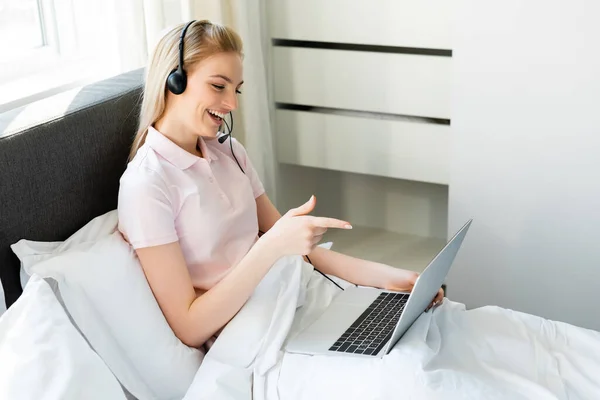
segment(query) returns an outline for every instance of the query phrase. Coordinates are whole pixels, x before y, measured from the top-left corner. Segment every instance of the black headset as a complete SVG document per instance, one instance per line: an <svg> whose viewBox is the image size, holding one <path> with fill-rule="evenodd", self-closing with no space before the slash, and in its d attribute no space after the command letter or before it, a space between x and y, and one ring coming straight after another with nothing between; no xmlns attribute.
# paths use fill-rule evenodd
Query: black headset
<svg viewBox="0 0 600 400"><path fill-rule="evenodd" d="M183 67L184 63L184 38L188 27L196 20L192 20L185 25L182 31L180 36L179 49L179 63L178 67L171 72L168 77L166 82L167 87L173 94L177 95L181 94L185 91L187 84L187 77L186 72Z"/></svg>
<svg viewBox="0 0 600 400"><path fill-rule="evenodd" d="M196 21L192 20L185 25L180 35L179 48L179 63L177 68L171 71L167 78L166 85L170 92L176 95L180 95L185 91L187 84L187 76L184 67L184 39L187 31L190 25ZM231 137L233 126L233 117L231 112L229 112L231 124L231 126L223 119L224 124L228 129L228 133L223 135L218 138L220 144L224 143L228 137ZM233 151L232 144L230 140L230 146L232 154L241 171L245 173Z"/></svg>

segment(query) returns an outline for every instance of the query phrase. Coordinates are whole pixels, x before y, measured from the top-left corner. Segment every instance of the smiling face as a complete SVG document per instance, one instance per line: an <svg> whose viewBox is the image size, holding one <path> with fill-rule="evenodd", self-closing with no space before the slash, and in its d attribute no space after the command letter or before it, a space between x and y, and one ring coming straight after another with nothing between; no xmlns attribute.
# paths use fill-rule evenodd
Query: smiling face
<svg viewBox="0 0 600 400"><path fill-rule="evenodd" d="M169 93L170 98L166 101L172 101L174 107L170 108L178 114L178 118L186 128L200 136L211 138L216 137L223 118L231 111L235 110L238 106L238 99L243 81L243 72L241 55L233 52L215 54L205 59L187 70L187 86L183 94L177 96Z"/></svg>

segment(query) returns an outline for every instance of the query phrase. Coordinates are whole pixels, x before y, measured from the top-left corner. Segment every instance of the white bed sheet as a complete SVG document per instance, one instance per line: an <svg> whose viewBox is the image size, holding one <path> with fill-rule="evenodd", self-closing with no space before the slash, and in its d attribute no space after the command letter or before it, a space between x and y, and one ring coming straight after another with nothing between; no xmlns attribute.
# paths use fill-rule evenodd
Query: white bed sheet
<svg viewBox="0 0 600 400"><path fill-rule="evenodd" d="M78 400L82 399L95 400L126 400L123 391L118 381L103 361L91 348L75 327L47 282L37 275L33 275L21 296L0 319L0 399L14 400Z"/></svg>
<svg viewBox="0 0 600 400"><path fill-rule="evenodd" d="M390 399L394 398L417 399L600 399L600 333L497 307L485 307L467 311L463 305L446 299L443 305L431 313L424 313L390 353L382 359L373 360L344 357L312 356L285 354L281 363L277 386L279 399Z"/></svg>
<svg viewBox="0 0 600 400"><path fill-rule="evenodd" d="M290 258L273 267L271 275L225 329L206 356L185 399L208 398L239 399L303 399L549 399L600 399L600 333L497 307L490 307L468 310L461 304L448 299L432 313L424 313L384 359L374 359L288 354L281 350L285 340L293 335L327 306L338 289L299 260Z"/></svg>

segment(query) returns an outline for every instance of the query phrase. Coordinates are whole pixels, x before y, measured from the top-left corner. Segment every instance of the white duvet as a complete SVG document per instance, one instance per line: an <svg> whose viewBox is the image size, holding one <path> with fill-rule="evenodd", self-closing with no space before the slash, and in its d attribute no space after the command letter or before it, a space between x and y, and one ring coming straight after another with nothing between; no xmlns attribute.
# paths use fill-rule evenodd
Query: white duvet
<svg viewBox="0 0 600 400"><path fill-rule="evenodd" d="M185 399L329 399L600 399L600 333L497 307L490 307L468 310L461 304L447 300L432 313L424 313L384 359L370 359L339 356L311 356L286 353L283 349L285 341L319 314L339 291L299 258L289 257L279 261L260 285L254 295L224 330L205 358Z"/></svg>

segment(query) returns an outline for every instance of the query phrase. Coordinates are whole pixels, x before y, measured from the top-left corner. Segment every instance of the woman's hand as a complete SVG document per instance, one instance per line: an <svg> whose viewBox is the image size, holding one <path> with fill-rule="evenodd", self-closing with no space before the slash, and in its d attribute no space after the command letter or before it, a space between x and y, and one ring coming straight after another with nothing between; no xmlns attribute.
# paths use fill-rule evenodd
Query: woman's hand
<svg viewBox="0 0 600 400"><path fill-rule="evenodd" d="M388 280L388 284L383 289L404 292L411 292L413 289L419 275L417 272L396 268L395 268ZM428 311L432 308L437 306L442 303L444 296L444 291L441 287L436 295L425 311Z"/></svg>
<svg viewBox="0 0 600 400"><path fill-rule="evenodd" d="M316 198L312 195L308 202L296 208L290 210L277 221L260 239L270 246L273 251L280 257L288 255L308 255L317 245L328 228L352 229L348 222L332 218L318 217L307 215L313 210L316 203Z"/></svg>

